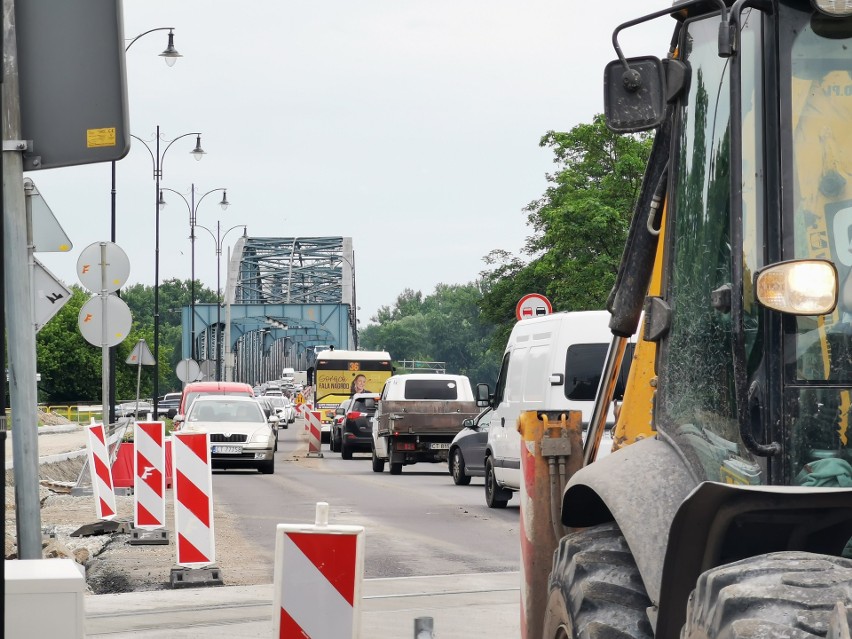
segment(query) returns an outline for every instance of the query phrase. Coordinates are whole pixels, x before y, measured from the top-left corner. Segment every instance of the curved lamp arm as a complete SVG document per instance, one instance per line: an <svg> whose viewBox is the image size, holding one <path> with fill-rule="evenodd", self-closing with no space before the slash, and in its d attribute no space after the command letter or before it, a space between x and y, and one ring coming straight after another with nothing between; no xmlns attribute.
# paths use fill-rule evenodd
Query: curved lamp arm
<svg viewBox="0 0 852 639"><path fill-rule="evenodd" d="M144 36L153 32L167 30L171 32L176 28L172 27L161 27L157 28L151 29L140 34L133 38L125 48L125 52L138 40Z"/></svg>

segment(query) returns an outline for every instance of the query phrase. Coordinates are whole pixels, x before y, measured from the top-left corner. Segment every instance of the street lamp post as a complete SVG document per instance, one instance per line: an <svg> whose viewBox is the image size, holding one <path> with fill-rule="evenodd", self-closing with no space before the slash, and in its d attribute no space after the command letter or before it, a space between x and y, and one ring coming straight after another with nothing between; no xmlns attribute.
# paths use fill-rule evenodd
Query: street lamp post
<svg viewBox="0 0 852 639"><path fill-rule="evenodd" d="M197 137L195 148L190 152L196 160L200 160L205 154L200 142L201 132L191 132L180 135L170 141L162 152L160 152L160 129L159 124L156 129L156 144L153 151L148 143L135 135L131 136L143 144L151 156L154 168L155 190L155 250L154 315L154 365L153 396L152 401L155 418L158 413L159 381L159 264L160 239L160 182L162 177L165 157L168 151L176 141L193 135Z"/></svg>
<svg viewBox="0 0 852 639"><path fill-rule="evenodd" d="M191 314L191 351L190 355L193 360L197 359L195 320L195 310L196 296L195 285L196 281L195 272L195 227L197 223L197 212L200 205L206 196L212 193L222 191L223 195L219 204L223 211L227 209L230 204L227 198L227 189L223 187L212 189L202 194L196 202L195 196L196 194L194 182L191 186L191 200L187 201L183 194L171 188L163 187L160 192L159 206L161 210L165 207L166 203L163 197L163 190L178 194L187 206L189 213L191 252L191 298L190 302Z"/></svg>
<svg viewBox="0 0 852 639"><path fill-rule="evenodd" d="M221 361L222 357L221 338L221 309L222 305L221 288L221 258L223 243L227 235L236 228L243 228L244 237L246 233L247 226L243 224L239 224L231 227L223 233L221 231L221 222L217 219L216 233L214 234L212 230L200 224L196 224L197 227L203 229L209 233L215 242L217 261L217 315L216 338L216 380L221 382Z"/></svg>
<svg viewBox="0 0 852 639"><path fill-rule="evenodd" d="M125 53L137 41L144 36L154 32L168 30L168 43L166 49L158 55L163 58L168 67L172 67L181 55L174 47L174 27L161 27L148 30L132 38L125 48ZM116 378L115 371L117 347L110 347L109 377L109 423L115 422L115 384ZM111 215L110 219L111 233L110 238L112 242L116 243L116 162L114 159L111 163Z"/></svg>

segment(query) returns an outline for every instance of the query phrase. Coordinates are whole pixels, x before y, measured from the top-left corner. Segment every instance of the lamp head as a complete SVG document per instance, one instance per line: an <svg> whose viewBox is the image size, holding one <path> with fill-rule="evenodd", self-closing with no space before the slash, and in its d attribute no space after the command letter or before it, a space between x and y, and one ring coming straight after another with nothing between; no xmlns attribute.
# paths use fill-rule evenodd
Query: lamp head
<svg viewBox="0 0 852 639"><path fill-rule="evenodd" d="M173 38L174 38L173 31L169 29L167 48L159 55L164 58L164 60L169 67L173 67L178 58L183 57L174 47Z"/></svg>
<svg viewBox="0 0 852 639"><path fill-rule="evenodd" d="M221 201L219 204L223 211L227 209L230 205L230 203L227 199L227 192L225 189L223 192L223 196Z"/></svg>
<svg viewBox="0 0 852 639"><path fill-rule="evenodd" d="M160 190L159 193L158 206L160 210L164 209L166 205L166 201L164 199L164 195L162 190Z"/></svg>
<svg viewBox="0 0 852 639"><path fill-rule="evenodd" d="M195 158L198 161L200 161L206 153L201 146L200 139L200 134L198 134L197 137L196 147L190 152Z"/></svg>

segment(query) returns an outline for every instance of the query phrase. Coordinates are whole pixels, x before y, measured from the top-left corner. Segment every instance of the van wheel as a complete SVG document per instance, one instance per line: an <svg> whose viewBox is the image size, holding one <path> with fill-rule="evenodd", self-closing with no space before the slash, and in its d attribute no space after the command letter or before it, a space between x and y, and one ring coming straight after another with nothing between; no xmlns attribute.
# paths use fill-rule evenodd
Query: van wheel
<svg viewBox="0 0 852 639"><path fill-rule="evenodd" d="M376 455L375 448L372 451L372 469L374 472L381 473L383 472L385 463L384 460L379 459Z"/></svg>
<svg viewBox="0 0 852 639"><path fill-rule="evenodd" d="M455 448L450 455L450 470L453 480L456 485L469 485L471 482L471 477L465 473L465 463L461 451L457 448Z"/></svg>
<svg viewBox="0 0 852 639"><path fill-rule="evenodd" d="M390 475L400 475L402 472L402 468L403 464L400 462L390 462Z"/></svg>
<svg viewBox="0 0 852 639"><path fill-rule="evenodd" d="M486 502L489 508L505 508L511 496L511 491L499 487L494 472L492 457L488 456L486 460L485 477L485 490Z"/></svg>

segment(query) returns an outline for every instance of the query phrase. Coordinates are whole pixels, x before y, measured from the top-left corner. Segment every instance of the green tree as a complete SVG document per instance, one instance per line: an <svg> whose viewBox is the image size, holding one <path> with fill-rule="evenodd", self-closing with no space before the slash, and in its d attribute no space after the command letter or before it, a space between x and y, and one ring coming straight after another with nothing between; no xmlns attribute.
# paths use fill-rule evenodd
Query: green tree
<svg viewBox="0 0 852 639"><path fill-rule="evenodd" d="M590 124L580 124L567 133L550 131L541 138L540 146L552 149L557 171L547 175L549 185L542 197L526 206L528 224L534 231L527 241L523 252L530 257L528 262L503 251L492 252L485 260L492 268L481 275L491 284L482 302L483 317L496 324L495 345L504 344L515 318L514 307L524 293L543 293L553 302L555 311L602 309L614 282L652 142L649 134L626 136L613 133L606 128L603 116L598 114Z"/></svg>
<svg viewBox="0 0 852 639"><path fill-rule="evenodd" d="M490 350L492 327L480 318L479 305L483 294L481 282L459 285L439 284L431 295L424 297L421 292L407 289L401 293L392 307L383 306L372 320L377 323L368 326L360 332L360 345L367 350L387 350L397 362L404 360L437 361L445 362L448 371L468 375L473 383L480 381L494 382L499 356Z"/></svg>

